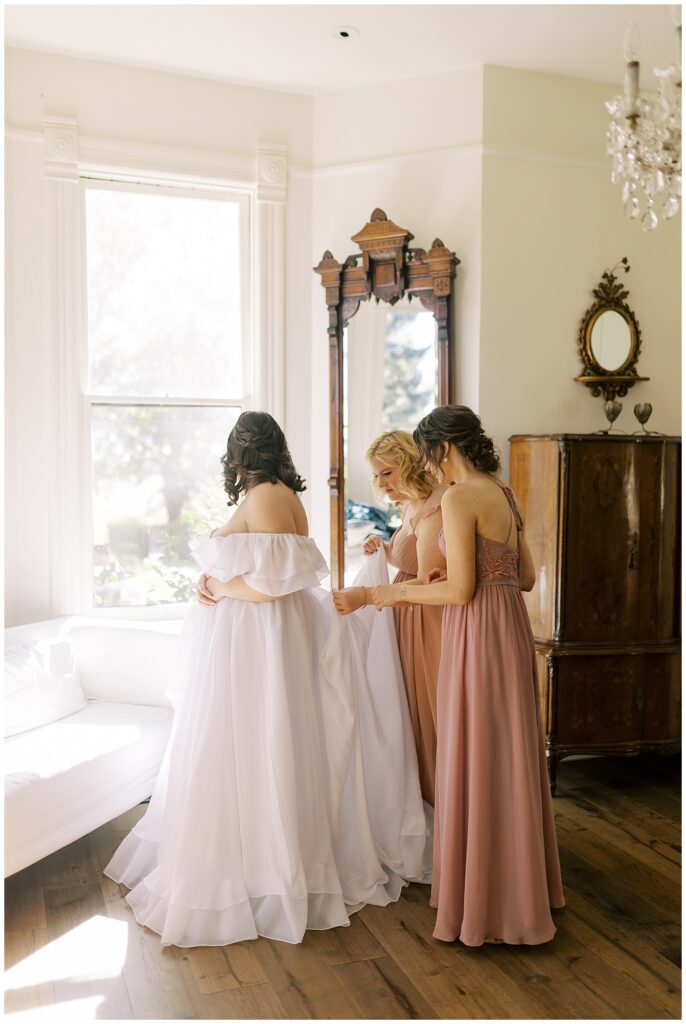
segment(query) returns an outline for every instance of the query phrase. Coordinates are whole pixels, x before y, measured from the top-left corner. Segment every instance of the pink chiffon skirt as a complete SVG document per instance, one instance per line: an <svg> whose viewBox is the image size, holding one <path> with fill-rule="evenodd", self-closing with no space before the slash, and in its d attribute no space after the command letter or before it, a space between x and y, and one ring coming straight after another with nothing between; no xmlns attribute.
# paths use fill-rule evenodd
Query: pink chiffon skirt
<svg viewBox="0 0 686 1024"><path fill-rule="evenodd" d="M438 685L438 717L434 859L431 904L438 908L434 937L447 941L458 939L472 947L491 938L515 944L539 944L550 940L556 931L550 909L564 906L554 818L547 771L533 638L526 608L517 584L499 585L480 585L469 604L448 606L444 610L441 661Z"/></svg>

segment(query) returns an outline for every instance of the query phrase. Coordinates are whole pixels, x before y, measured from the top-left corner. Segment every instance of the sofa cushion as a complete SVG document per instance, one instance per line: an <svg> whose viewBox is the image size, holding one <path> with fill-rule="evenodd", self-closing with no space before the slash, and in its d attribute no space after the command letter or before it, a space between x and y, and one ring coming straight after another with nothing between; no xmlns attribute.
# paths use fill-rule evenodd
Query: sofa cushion
<svg viewBox="0 0 686 1024"><path fill-rule="evenodd" d="M85 706L85 696L76 674L71 640L68 635L46 637L33 643L6 642L5 649L4 716L4 736L8 737L42 726L72 714Z"/></svg>
<svg viewBox="0 0 686 1024"><path fill-rule="evenodd" d="M182 622L136 623L109 621L105 623L73 624L70 629L80 681L87 698L146 705L171 706L167 693L179 670L179 635Z"/></svg>
<svg viewBox="0 0 686 1024"><path fill-rule="evenodd" d="M45 726L8 739L5 744L5 876L12 874L86 834L127 810L151 794L169 736L173 716L170 709L89 700L81 711Z"/></svg>

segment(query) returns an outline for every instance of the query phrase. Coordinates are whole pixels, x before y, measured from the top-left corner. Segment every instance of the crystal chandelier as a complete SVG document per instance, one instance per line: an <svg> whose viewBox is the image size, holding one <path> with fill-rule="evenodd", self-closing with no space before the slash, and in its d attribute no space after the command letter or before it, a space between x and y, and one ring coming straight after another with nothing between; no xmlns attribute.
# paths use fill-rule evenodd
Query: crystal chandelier
<svg viewBox="0 0 686 1024"><path fill-rule="evenodd" d="M671 8L677 36L677 55L673 64L655 70L658 88L654 93L639 94L639 63L637 57L637 26L633 21L627 30L624 53L627 63L623 94L605 103L611 118L607 134L607 152L612 158L611 182L622 183L622 198L626 215L632 219L640 218L643 230L652 231L658 224L658 209L664 219L673 218L679 211L681 190L681 6Z"/></svg>

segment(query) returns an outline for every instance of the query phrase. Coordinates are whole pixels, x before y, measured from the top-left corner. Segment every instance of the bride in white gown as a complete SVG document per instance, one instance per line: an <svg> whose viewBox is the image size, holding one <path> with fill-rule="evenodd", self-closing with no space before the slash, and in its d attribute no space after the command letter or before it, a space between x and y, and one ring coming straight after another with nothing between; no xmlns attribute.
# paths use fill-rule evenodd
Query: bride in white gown
<svg viewBox="0 0 686 1024"><path fill-rule="evenodd" d="M243 412L229 437L224 463L225 486L231 505L246 497L226 526L193 542L194 555L203 570L198 603L189 611L183 633L183 657L171 736L147 812L115 852L104 873L131 889L126 898L139 922L159 933L165 946L222 945L260 936L300 943L307 928L324 929L348 924L349 914L366 903L384 905L398 897L405 880L429 880L424 867L430 862L430 839L420 795L413 741L401 679L384 644L383 627L375 644L375 668L366 671L372 618L349 623L331 613L331 596L318 586L329 570L314 541L307 536L307 518L297 494L305 488L294 467L282 431L268 413Z"/></svg>

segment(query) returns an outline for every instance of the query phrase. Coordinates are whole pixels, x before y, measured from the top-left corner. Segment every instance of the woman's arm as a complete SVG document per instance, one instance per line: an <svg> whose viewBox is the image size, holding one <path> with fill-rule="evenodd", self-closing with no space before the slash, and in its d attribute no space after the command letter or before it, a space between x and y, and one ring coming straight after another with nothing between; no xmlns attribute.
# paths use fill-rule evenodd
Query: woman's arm
<svg viewBox="0 0 686 1024"><path fill-rule="evenodd" d="M535 585L536 579L536 571L531 552L525 537L525 526L517 498L513 494L523 525L519 536L520 574L520 589L524 591L531 591Z"/></svg>
<svg viewBox="0 0 686 1024"><path fill-rule="evenodd" d="M529 546L522 531L520 538L520 589L524 591L531 591L536 583L536 572L535 567Z"/></svg>
<svg viewBox="0 0 686 1024"><path fill-rule="evenodd" d="M223 526L215 528L210 531L210 537L225 537L235 532L241 532L241 523L242 517L237 509L230 518L225 522Z"/></svg>
<svg viewBox="0 0 686 1024"><path fill-rule="evenodd" d="M252 588L246 584L243 578L239 576L227 582L222 582L212 577L208 578L206 582L206 590L211 594L215 601L225 597L230 597L254 603L264 603L278 600L278 598L270 595L266 595Z"/></svg>
<svg viewBox="0 0 686 1024"><path fill-rule="evenodd" d="M462 489L457 485L446 492L442 502L444 536L446 545L447 579L433 584L397 584L372 588L372 597L377 608L404 603L431 605L466 604L472 599L475 587L475 554L476 508L468 489Z"/></svg>
<svg viewBox="0 0 686 1024"><path fill-rule="evenodd" d="M445 575L445 560L439 545L439 536L443 524L440 509L436 508L434 512L417 520L415 528L417 561L418 566L417 577L420 582L432 569L443 568Z"/></svg>
<svg viewBox="0 0 686 1024"><path fill-rule="evenodd" d="M362 586L348 588L338 591L333 591L332 595L334 605L338 613L342 615L349 614L367 605L372 603L370 588Z"/></svg>

